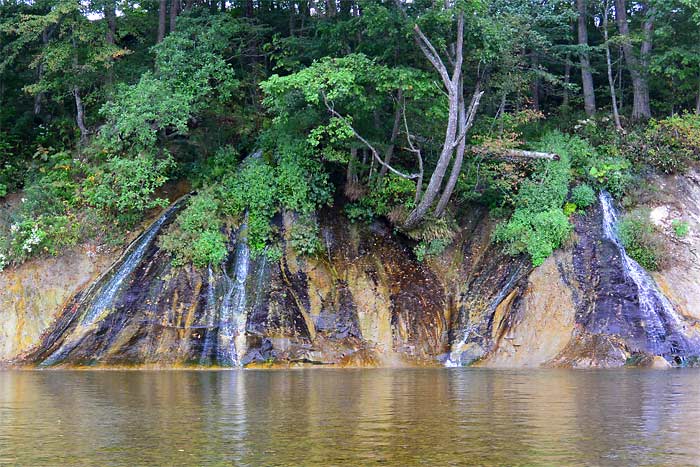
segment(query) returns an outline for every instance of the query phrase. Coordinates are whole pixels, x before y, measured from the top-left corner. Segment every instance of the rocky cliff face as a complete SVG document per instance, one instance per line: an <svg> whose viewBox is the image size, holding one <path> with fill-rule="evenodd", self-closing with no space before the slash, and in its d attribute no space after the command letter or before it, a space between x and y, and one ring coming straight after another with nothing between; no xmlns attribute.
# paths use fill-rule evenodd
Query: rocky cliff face
<svg viewBox="0 0 700 467"><path fill-rule="evenodd" d="M29 261L18 268L0 273L0 361L9 359L29 349L38 343L41 336L55 320L57 314L74 293L85 287L111 265L113 258L109 253L99 251L88 246L70 250L60 258L51 258Z"/></svg>
<svg viewBox="0 0 700 467"><path fill-rule="evenodd" d="M509 257L489 241L494 224L481 209L472 210L453 245L443 255L420 264L415 258L407 241L393 234L389 226L379 221L369 226L351 225L336 210L320 214L325 252L314 259L298 257L287 244L280 261L269 261L264 256L252 257L245 242L244 229L231 233L231 254L224 265L206 270L172 269L169 258L157 246L157 237L179 208L175 205L136 241L105 275L61 306L72 287L66 287L51 302L35 298L50 295L52 281L36 278L36 295L17 289L16 301L31 302L35 314L24 315L24 322L37 322L32 333L20 339L15 317L0 322L0 350L16 364L142 366L268 366L296 364L330 364L346 366L434 365L605 367L636 365L692 365L700 353L700 269L694 256L700 230L700 187L692 176L658 180L675 204L665 209L689 219L692 234L678 246L673 266L651 278L628 258L614 235L614 205L605 197L586 214L575 217L575 236L569 245L533 271L526 259ZM65 270L81 274L83 283L93 269L64 258ZM27 273L21 270L2 274L9 287L23 281ZM288 215L278 220L283 233L294 220ZM20 316L3 308L0 316ZM67 273L53 275L58 283Z"/></svg>

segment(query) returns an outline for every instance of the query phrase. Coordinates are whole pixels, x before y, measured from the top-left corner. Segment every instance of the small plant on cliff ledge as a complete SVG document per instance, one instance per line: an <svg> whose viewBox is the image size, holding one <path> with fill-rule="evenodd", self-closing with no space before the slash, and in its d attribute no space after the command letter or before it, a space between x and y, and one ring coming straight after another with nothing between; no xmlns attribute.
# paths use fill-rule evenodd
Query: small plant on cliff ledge
<svg viewBox="0 0 700 467"><path fill-rule="evenodd" d="M188 205L179 215L160 240L160 246L172 256L173 266L180 267L190 263L197 267L205 267L209 265L219 265L227 256L226 238L221 232L222 225L218 215L220 209L218 200L209 192L203 192L189 199Z"/></svg>
<svg viewBox="0 0 700 467"><path fill-rule="evenodd" d="M671 225L674 231L675 235L679 238L683 238L687 236L689 232L689 224L687 221L683 221L678 219L674 219Z"/></svg>
<svg viewBox="0 0 700 467"><path fill-rule="evenodd" d="M648 270L653 271L660 269L662 262L666 255L666 249L659 233L654 225L649 219L649 214L648 210L642 209L637 209L624 217L618 225L618 234L629 256L639 263L643 267Z"/></svg>
<svg viewBox="0 0 700 467"><path fill-rule="evenodd" d="M418 261L422 262L428 257L441 255L449 245L451 243L451 239L442 239L436 239L429 241L422 241L417 244L414 248L414 252Z"/></svg>
<svg viewBox="0 0 700 467"><path fill-rule="evenodd" d="M581 185L577 186L572 190L571 197L571 202L581 209L584 209L594 204L596 200L596 195L594 190L590 186L586 184Z"/></svg>
<svg viewBox="0 0 700 467"><path fill-rule="evenodd" d="M317 222L308 216L301 216L295 223L290 230L290 235L289 240L292 247L298 254L308 256L313 256L319 253L323 248L319 236L319 228Z"/></svg>

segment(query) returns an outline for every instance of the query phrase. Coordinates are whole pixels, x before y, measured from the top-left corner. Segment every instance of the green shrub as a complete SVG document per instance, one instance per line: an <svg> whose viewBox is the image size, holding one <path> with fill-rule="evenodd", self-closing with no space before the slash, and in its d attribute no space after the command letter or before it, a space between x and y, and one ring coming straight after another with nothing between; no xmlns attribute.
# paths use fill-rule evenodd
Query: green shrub
<svg viewBox="0 0 700 467"><path fill-rule="evenodd" d="M592 205L596 202L596 195L594 190L589 185L585 184L581 184L574 188L571 193L571 202L575 204L579 208L584 209Z"/></svg>
<svg viewBox="0 0 700 467"><path fill-rule="evenodd" d="M415 183L411 180L406 179L390 173L379 180L367 194L354 203L349 203L346 207L346 213L352 222L359 220L369 221L378 216L388 216L395 209L408 212L414 207Z"/></svg>
<svg viewBox="0 0 700 467"><path fill-rule="evenodd" d="M238 160L239 154L232 146L228 145L219 148L211 157L208 157L196 163L192 172L193 180L193 186L197 188L212 184L219 181L227 174L236 168Z"/></svg>
<svg viewBox="0 0 700 467"><path fill-rule="evenodd" d="M539 266L569 237L572 227L567 217L561 209L553 209L551 210L534 214L523 210L517 210L508 222L498 226L494 233L494 239L498 242L508 243L507 250L509 254L516 255L527 252L532 260L533 266Z"/></svg>
<svg viewBox="0 0 700 467"><path fill-rule="evenodd" d="M226 237L220 232L212 230L205 230L198 235L193 241L192 245L186 247L191 249L189 261L196 267L200 268L209 265L219 265L226 259L228 252L226 246Z"/></svg>
<svg viewBox="0 0 700 467"><path fill-rule="evenodd" d="M323 247L319 237L319 228L317 222L308 216L304 216L296 220L290 231L289 241L293 249L300 255L313 256L319 253Z"/></svg>
<svg viewBox="0 0 700 467"><path fill-rule="evenodd" d="M532 177L524 182L516 197L515 211L508 221L500 224L496 229L493 237L494 241L505 243L507 253L514 255L528 252L534 266L540 266L548 256L567 239L573 229L562 207L567 196L570 179L569 147L580 148L580 138L570 137L553 131L545 136L538 149L559 154L560 161L541 162Z"/></svg>
<svg viewBox="0 0 700 467"><path fill-rule="evenodd" d="M247 216L247 224L246 235L251 252L254 256L260 254L271 239L272 229L271 222L272 218L278 211L275 169L261 159L253 159L244 163L240 171L224 180L219 189L224 214L242 219Z"/></svg>
<svg viewBox="0 0 700 467"><path fill-rule="evenodd" d="M619 223L617 227L619 236L629 256L639 263L644 268L651 271L657 270L661 267L662 261L665 257L665 247L659 233L654 225L649 219L649 212L645 209L638 209L625 216Z"/></svg>
<svg viewBox="0 0 700 467"><path fill-rule="evenodd" d="M280 149L276 168L276 191L279 204L285 209L306 214L313 212L322 205L330 205L332 201L332 186L329 180L328 174L319 160L307 156L305 144L285 145Z"/></svg>
<svg viewBox="0 0 700 467"><path fill-rule="evenodd" d="M220 212L219 201L208 190L190 198L186 208L180 213L164 235L160 236L160 247L171 254L173 265L177 267L190 263L199 268L211 265L218 265L227 257L226 237L221 233L222 225L220 218Z"/></svg>
<svg viewBox="0 0 700 467"><path fill-rule="evenodd" d="M6 185L2 183L0 183L0 198L4 197L7 195L8 191L8 189Z"/></svg>
<svg viewBox="0 0 700 467"><path fill-rule="evenodd" d="M75 182L68 170L54 170L49 171L43 176L39 178L34 182L26 186L23 195L24 201L21 207L22 213L28 216L53 215L59 215L64 214L66 210L76 206L78 198L78 194L79 184Z"/></svg>
<svg viewBox="0 0 700 467"><path fill-rule="evenodd" d="M577 211L578 207L575 203L567 202L564 204L563 211L564 213L567 217L572 215L573 214Z"/></svg>
<svg viewBox="0 0 700 467"><path fill-rule="evenodd" d="M700 159L700 116L692 114L686 114L681 116L677 115L658 121L652 119L644 132L632 132L625 142L625 149L630 158L635 164L651 166L655 169L665 173L676 173L685 171L690 161Z"/></svg>
<svg viewBox="0 0 700 467"><path fill-rule="evenodd" d="M84 181L82 193L86 204L101 210L119 220L126 223L133 222L146 210L167 205L168 201L164 199L154 197L155 190L163 185L168 179L168 172L175 164L170 156L158 159L149 155L140 155L133 159L113 157L107 163L100 167Z"/></svg>
<svg viewBox="0 0 700 467"><path fill-rule="evenodd" d="M9 253L6 257L6 261L18 264L31 257L44 253L55 255L59 254L64 248L76 245L79 239L80 225L76 219L65 215L55 216L39 216L37 219L26 218L11 225L8 245Z"/></svg>
<svg viewBox="0 0 700 467"><path fill-rule="evenodd" d="M632 177L629 171L631 165L626 159L619 157L612 158L608 157L594 161L590 168L588 173L589 179L596 183L601 188L611 193L614 197L619 198L623 195L632 179Z"/></svg>
<svg viewBox="0 0 700 467"><path fill-rule="evenodd" d="M451 242L451 239L443 238L438 238L431 240L424 240L418 243L414 248L414 253L418 261L421 262L427 257L432 256L438 256L444 252Z"/></svg>
<svg viewBox="0 0 700 467"><path fill-rule="evenodd" d="M676 236L679 238L683 238L687 236L689 232L689 224L687 221L683 221L675 218L672 222L672 227Z"/></svg>

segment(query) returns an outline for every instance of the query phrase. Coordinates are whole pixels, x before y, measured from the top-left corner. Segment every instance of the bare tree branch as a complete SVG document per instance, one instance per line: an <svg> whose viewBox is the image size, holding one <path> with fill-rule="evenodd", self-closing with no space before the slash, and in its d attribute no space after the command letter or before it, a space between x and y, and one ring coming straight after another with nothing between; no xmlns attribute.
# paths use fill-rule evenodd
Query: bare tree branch
<svg viewBox="0 0 700 467"><path fill-rule="evenodd" d="M416 35L416 41L424 54L438 72L441 77L446 88L451 91L454 87L447 70L438 53L428 38L423 33L418 24L414 25L414 31Z"/></svg>
<svg viewBox="0 0 700 467"><path fill-rule="evenodd" d="M420 199L421 194L422 190L422 184L424 172L422 155L420 149L415 147L412 141L413 136L411 134L409 130L406 117L405 104L405 99L403 102L403 110L402 115L408 143L410 148L405 148L415 154L418 162L419 170L419 176L417 180L416 191L414 200L417 204Z"/></svg>
<svg viewBox="0 0 700 467"><path fill-rule="evenodd" d="M467 111L467 115L465 124L460 134L454 142L453 147L457 147L462 141L466 136L469 130L472 126L479 106L480 100L484 93L484 91L478 91L478 85L477 87L477 91L473 94L471 102Z"/></svg>
<svg viewBox="0 0 700 467"><path fill-rule="evenodd" d="M321 91L325 106L333 115L339 119L350 128L354 135L364 144L368 147L374 158L377 162L393 173L403 178L410 179L415 179L419 178L420 174L407 174L400 171L387 164L385 164L375 147L367 140L359 134L347 120L331 106L326 97L325 92Z"/></svg>

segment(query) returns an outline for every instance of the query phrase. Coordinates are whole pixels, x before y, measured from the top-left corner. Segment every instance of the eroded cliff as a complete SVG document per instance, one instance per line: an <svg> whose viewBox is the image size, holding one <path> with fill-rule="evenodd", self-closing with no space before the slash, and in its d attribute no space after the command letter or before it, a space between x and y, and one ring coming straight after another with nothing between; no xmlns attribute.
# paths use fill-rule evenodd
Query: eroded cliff
<svg viewBox="0 0 700 467"><path fill-rule="evenodd" d="M700 272L695 253L700 237L700 186L694 171L687 176L657 179L660 189L673 204L653 206L667 213L659 222L682 216L689 221L691 235L675 244L672 263L652 278L627 257L613 231L617 213L611 200L603 195L594 207L574 217L575 234L567 247L555 253L540 268L532 269L526 258L511 258L490 241L495 222L479 207L469 212L453 245L439 257L420 263L412 253L410 241L394 233L388 224L378 221L368 226L349 223L338 209L319 214L324 251L315 258L299 257L286 242L279 262L252 256L245 242L245 227L230 233L231 253L224 265L203 270L173 268L167 255L158 248L157 237L179 209L176 204L138 238L104 276L64 304L71 294L104 268L104 260L72 254L3 273L0 279L6 284L0 317L0 357L16 364L138 366L270 366L296 364L328 364L348 366L435 365L472 365L496 367L614 367L628 364L657 365L693 365L700 353ZM282 233L286 232L295 220L288 214L277 219Z"/></svg>

